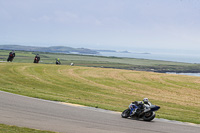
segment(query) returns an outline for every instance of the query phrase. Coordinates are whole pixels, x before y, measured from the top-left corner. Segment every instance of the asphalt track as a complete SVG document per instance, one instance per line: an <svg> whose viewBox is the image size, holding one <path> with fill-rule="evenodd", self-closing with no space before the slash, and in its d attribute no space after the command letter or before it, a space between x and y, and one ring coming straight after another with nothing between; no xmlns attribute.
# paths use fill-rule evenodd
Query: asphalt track
<svg viewBox="0 0 200 133"><path fill-rule="evenodd" d="M22 96L0 91L0 123L19 126L32 128L36 129L53 131L57 132L76 133L196 133L200 132L200 126L183 123L166 121L157 119L151 122L147 122L135 120L121 118L120 113L87 107L56 102L55 102Z"/></svg>

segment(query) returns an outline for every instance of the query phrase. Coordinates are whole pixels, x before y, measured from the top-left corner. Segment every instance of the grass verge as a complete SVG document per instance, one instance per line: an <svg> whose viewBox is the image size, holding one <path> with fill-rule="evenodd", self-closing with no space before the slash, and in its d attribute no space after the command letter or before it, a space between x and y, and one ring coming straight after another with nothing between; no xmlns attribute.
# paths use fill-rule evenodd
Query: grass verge
<svg viewBox="0 0 200 133"><path fill-rule="evenodd" d="M0 133L31 133L29 132L34 133L54 133L56 132L46 131L45 131L33 129L22 127L13 126L2 124L0 124Z"/></svg>
<svg viewBox="0 0 200 133"><path fill-rule="evenodd" d="M161 108L157 113L157 117L200 124L200 77L186 76L182 75L166 74L126 70L113 69L70 66L63 65L59 66L50 64L10 63L0 63L0 84L1 82L0 90L27 96L50 100L73 103L105 109L116 111L122 111L127 108L130 103L135 100L141 100L145 97L148 97L152 103L161 106Z"/></svg>

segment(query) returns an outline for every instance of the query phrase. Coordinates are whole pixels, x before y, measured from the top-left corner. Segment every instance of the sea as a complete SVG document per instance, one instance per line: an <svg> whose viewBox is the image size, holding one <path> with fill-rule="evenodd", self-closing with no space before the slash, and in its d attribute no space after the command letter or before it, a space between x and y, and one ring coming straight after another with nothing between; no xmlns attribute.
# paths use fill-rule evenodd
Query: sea
<svg viewBox="0 0 200 133"><path fill-rule="evenodd" d="M147 59L158 60L167 61L180 62L187 63L200 64L200 52L197 50L180 50L172 49L174 50L158 49L136 49L133 51L112 51L114 52L106 51L100 51L98 55L102 56L115 57L126 57L130 58ZM175 73L178 74L185 75L196 76L200 76L200 73Z"/></svg>
<svg viewBox="0 0 200 133"><path fill-rule="evenodd" d="M154 51L155 52L141 52L125 51L108 52L101 52L103 51L99 52L99 55L106 56L123 57L135 58L142 59L147 59L158 60L169 61L180 62L189 63L200 64L200 51L199 53L195 52L185 52L185 53L180 51L174 52L161 52L163 51L158 52Z"/></svg>

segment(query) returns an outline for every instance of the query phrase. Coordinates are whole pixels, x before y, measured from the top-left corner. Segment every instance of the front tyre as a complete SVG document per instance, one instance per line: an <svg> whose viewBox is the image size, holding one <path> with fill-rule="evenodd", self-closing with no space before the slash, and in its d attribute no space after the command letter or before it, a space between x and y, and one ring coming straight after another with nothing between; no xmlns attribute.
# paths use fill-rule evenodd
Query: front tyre
<svg viewBox="0 0 200 133"><path fill-rule="evenodd" d="M129 109L127 109L123 111L121 115L122 118L128 118L130 115L130 111L132 110Z"/></svg>
<svg viewBox="0 0 200 133"><path fill-rule="evenodd" d="M146 121L150 121L154 119L155 117L155 112L146 112L143 117L143 120Z"/></svg>

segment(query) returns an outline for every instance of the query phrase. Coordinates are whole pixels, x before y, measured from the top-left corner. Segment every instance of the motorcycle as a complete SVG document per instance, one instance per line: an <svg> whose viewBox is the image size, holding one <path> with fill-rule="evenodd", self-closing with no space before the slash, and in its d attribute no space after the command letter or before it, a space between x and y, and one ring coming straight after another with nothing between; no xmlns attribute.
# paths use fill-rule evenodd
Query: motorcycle
<svg viewBox="0 0 200 133"><path fill-rule="evenodd" d="M57 65L61 65L61 62L57 60L56 63Z"/></svg>
<svg viewBox="0 0 200 133"><path fill-rule="evenodd" d="M15 54L11 53L10 53L7 60L9 63L9 61L12 62L15 56Z"/></svg>
<svg viewBox="0 0 200 133"><path fill-rule="evenodd" d="M145 108L141 109L140 108L136 106L137 110L136 110L135 114L131 115L130 112L131 114L131 109L129 108L123 111L121 115L122 118L127 118L129 117L134 118L134 117L138 119L143 119L145 121L150 121L154 119L156 115L155 112L156 110L157 112L160 108L159 106L153 105L150 106L144 105L144 107Z"/></svg>
<svg viewBox="0 0 200 133"><path fill-rule="evenodd" d="M34 59L34 63L39 63L40 58L39 57L35 57Z"/></svg>

